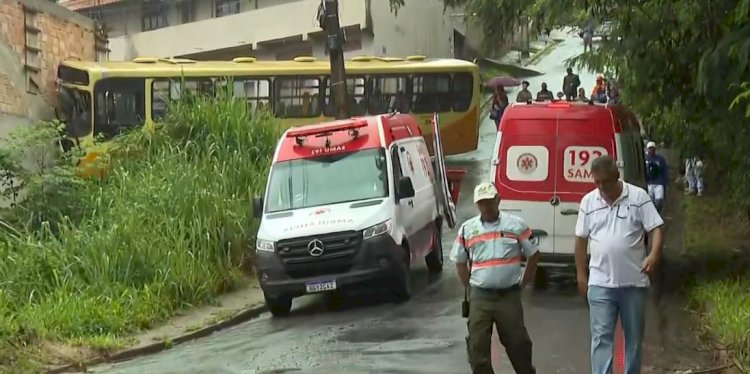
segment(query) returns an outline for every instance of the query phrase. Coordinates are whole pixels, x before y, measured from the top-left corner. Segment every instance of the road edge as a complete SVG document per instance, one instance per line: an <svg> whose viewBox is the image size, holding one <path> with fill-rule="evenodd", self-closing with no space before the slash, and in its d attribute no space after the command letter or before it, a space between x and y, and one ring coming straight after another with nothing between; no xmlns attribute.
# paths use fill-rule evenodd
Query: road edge
<svg viewBox="0 0 750 374"><path fill-rule="evenodd" d="M266 304L257 304L237 313L231 317L209 325L197 330L177 336L168 340L156 342L148 345L121 350L110 355L101 355L84 362L54 366L47 369L46 373L51 374L86 372L88 367L105 363L112 363L128 361L138 357L154 354L171 348L177 345L204 337L221 330L238 325L242 323L256 318L267 311Z"/></svg>
<svg viewBox="0 0 750 374"><path fill-rule="evenodd" d="M546 46L534 54L529 59L524 65L524 67L533 66L557 48L562 42L555 39L551 39Z"/></svg>

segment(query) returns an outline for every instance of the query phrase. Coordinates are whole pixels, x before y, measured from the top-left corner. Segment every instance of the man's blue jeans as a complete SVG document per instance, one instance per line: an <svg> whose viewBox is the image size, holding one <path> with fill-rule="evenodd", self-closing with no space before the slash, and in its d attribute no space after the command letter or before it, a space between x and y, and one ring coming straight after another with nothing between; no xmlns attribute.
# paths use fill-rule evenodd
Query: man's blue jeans
<svg viewBox="0 0 750 374"><path fill-rule="evenodd" d="M618 316L620 317L625 339L625 369L624 374L639 374L641 370L642 350L645 322L645 308L648 290L644 287L605 288L591 285L588 289L588 298L590 309L591 346L591 356L592 374L611 374L613 365L615 328Z"/></svg>

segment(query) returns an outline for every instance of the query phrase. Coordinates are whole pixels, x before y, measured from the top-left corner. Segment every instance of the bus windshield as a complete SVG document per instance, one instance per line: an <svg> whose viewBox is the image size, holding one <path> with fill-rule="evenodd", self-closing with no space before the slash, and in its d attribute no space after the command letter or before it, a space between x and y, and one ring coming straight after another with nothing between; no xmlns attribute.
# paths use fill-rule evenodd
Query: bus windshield
<svg viewBox="0 0 750 374"><path fill-rule="evenodd" d="M385 151L381 148L356 151L341 154L329 155L306 159L300 159L281 162L273 166L267 203L267 213L275 212L384 197L388 196L388 178Z"/></svg>
<svg viewBox="0 0 750 374"><path fill-rule="evenodd" d="M58 88L58 104L57 113L60 120L66 124L66 128L70 136L75 137L82 137L88 135L91 131L91 94L81 89L61 85Z"/></svg>

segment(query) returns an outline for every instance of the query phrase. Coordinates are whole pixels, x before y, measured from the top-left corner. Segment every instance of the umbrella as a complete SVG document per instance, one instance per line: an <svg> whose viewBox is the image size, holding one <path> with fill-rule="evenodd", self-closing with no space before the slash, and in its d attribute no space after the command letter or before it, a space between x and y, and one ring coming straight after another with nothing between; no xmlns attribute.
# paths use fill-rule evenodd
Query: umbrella
<svg viewBox="0 0 750 374"><path fill-rule="evenodd" d="M518 86L522 83L520 81L512 77L508 76L499 76L491 79L486 82L486 87L497 87L499 84L505 87Z"/></svg>

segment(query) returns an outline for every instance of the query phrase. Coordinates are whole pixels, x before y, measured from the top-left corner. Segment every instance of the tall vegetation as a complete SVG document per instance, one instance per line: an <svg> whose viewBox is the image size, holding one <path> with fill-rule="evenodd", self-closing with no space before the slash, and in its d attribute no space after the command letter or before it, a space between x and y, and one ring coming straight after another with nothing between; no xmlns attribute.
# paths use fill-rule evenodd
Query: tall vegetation
<svg viewBox="0 0 750 374"><path fill-rule="evenodd" d="M256 223L251 214L251 198L262 191L279 131L270 115L250 113L245 102L231 99L231 92L222 91L215 97L193 97L172 103L167 118L153 132L137 131L115 138L107 179L78 179L67 154L55 163L46 162L35 168L21 168L18 164L29 159L29 145L48 145L59 133L55 126L47 124L25 131L4 144L0 153L8 185L24 183L23 199L3 212L0 230L0 355L0 362L9 362L9 349L44 339L81 341L105 345L115 342L114 338L135 330L146 328L168 317L181 307L211 302L215 296L232 288L251 262L248 256Z"/></svg>
<svg viewBox="0 0 750 374"><path fill-rule="evenodd" d="M721 184L741 209L750 214L750 142L747 117L750 113L750 27L750 0L707 1L703 0L670 1L666 0L539 0L528 1L512 0L444 0L445 6L464 6L467 14L476 15L465 19L482 30L486 47L503 40L502 36L514 33L522 22L531 19L539 28L566 25L578 26L590 23L595 25L606 20L613 21L612 37L592 52L582 55L570 62L616 76L622 88L623 99L635 108L654 138L666 140L686 153L699 153L707 159L715 173L724 177ZM411 0L390 0L393 9L399 9ZM620 43L615 36L620 36L624 39Z"/></svg>

